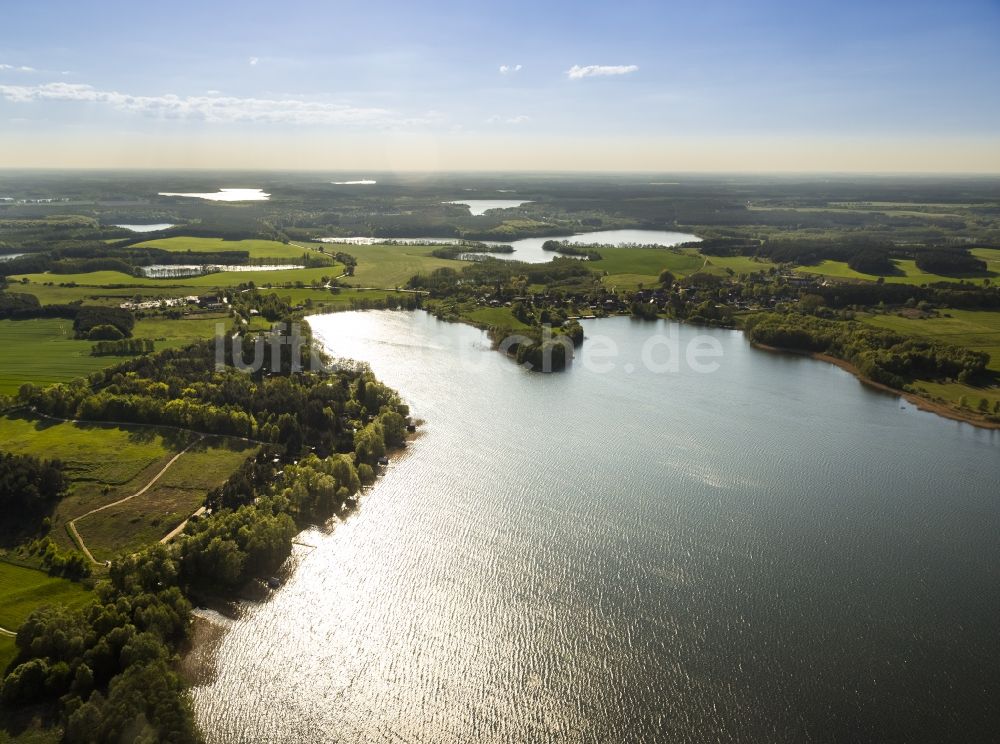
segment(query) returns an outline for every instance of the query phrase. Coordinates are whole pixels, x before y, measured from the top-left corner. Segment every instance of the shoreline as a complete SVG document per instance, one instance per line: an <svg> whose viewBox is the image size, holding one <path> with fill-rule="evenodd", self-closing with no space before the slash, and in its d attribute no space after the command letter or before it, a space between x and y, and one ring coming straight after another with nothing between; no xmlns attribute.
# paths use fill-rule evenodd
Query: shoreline
<svg viewBox="0 0 1000 744"><path fill-rule="evenodd" d="M834 365L852 374L861 384L876 390L903 398L920 410L987 430L1000 430L1000 423L985 420L971 412L966 413L948 404L940 402L875 381L863 375L856 366L847 361L828 354L772 346L750 341L751 346L760 350L772 353L781 353L807 357Z"/></svg>

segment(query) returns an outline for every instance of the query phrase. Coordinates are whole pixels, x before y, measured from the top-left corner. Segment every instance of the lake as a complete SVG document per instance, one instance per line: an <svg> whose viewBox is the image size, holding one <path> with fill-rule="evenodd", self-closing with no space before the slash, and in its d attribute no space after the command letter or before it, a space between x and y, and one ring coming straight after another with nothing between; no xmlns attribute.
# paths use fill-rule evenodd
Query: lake
<svg viewBox="0 0 1000 744"><path fill-rule="evenodd" d="M287 582L266 602L244 604L215 649L215 677L192 690L197 717L210 742L611 742L990 741L998 712L1000 584L1000 434L936 417L891 396L870 390L833 364L752 349L740 332L618 318L585 321L584 353L567 373L529 374L489 347L485 334L469 326L443 323L425 313L369 312L311 317L309 323L331 353L369 361L380 379L399 390L425 424L345 522L301 534ZM686 358L692 349L713 349L722 356ZM683 362L672 372L665 352L672 347Z"/></svg>
<svg viewBox="0 0 1000 744"><path fill-rule="evenodd" d="M560 235L536 238L527 238L508 242L488 241L494 244L510 244L514 249L514 253L502 254L489 254L489 257L504 260L515 260L530 263L541 263L550 261L560 255L552 251L543 251L542 246L547 240L566 241L575 245L596 244L660 246L667 247L689 242L698 242L702 239L692 234L671 231L632 229L622 229ZM393 239L366 237L330 237L318 239L322 242L352 245L371 245L389 242L401 245L451 245L461 243L457 238L397 238Z"/></svg>
<svg viewBox="0 0 1000 744"><path fill-rule="evenodd" d="M689 242L698 242L702 239L695 235L679 232L656 230L630 229L621 229L534 238L520 239L509 243L516 251L512 254L499 255L495 257L532 263L548 262L560 254L543 250L542 246L547 240L565 241L575 245L596 244L621 245L654 245L668 247Z"/></svg>
<svg viewBox="0 0 1000 744"><path fill-rule="evenodd" d="M441 202L444 204L461 205L468 206L472 216L482 216L489 210L515 208L532 202L525 200L484 199L467 199L461 200Z"/></svg>
<svg viewBox="0 0 1000 744"><path fill-rule="evenodd" d="M262 189L256 188L249 189L243 188L220 188L218 192L202 193L159 192L159 196L196 198L213 201L231 202L250 201L262 201L270 199L270 194L264 193Z"/></svg>
<svg viewBox="0 0 1000 744"><path fill-rule="evenodd" d="M154 279L197 276L208 273L223 272L257 272L280 271L302 269L303 265L272 264L268 265L213 265L156 264L140 267L141 276Z"/></svg>
<svg viewBox="0 0 1000 744"><path fill-rule="evenodd" d="M122 228L135 232L143 233L148 232L152 232L169 229L177 225L170 223L156 223L154 224L116 224L112 226Z"/></svg>

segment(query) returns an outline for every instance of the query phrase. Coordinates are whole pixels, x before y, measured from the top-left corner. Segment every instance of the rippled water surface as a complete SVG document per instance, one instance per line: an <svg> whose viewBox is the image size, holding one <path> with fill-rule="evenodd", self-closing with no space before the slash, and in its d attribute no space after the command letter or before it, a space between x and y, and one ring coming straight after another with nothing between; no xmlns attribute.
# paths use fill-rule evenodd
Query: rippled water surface
<svg viewBox="0 0 1000 744"><path fill-rule="evenodd" d="M895 397L872 392L834 365L752 350L739 333L617 319L586 322L587 344L596 349L598 334L615 340L619 354L605 374L576 365L567 373L545 376L524 372L493 350L475 328L441 323L422 313L371 312L318 316L309 322L333 353L368 360L382 379L399 390L426 424L346 523L302 534L290 579L265 603L244 606L215 651L215 677L193 690L198 718L210 742L626 742L990 740L998 710L1000 586L1000 435L919 412ZM669 334L683 351L697 334L711 334L724 350L718 372L653 374L640 361L652 333Z"/></svg>

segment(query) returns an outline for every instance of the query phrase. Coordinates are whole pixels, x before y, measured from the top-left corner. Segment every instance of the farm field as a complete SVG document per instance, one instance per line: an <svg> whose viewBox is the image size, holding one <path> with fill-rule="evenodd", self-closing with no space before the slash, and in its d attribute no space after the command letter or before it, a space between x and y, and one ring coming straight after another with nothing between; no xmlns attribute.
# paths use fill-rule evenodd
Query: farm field
<svg viewBox="0 0 1000 744"><path fill-rule="evenodd" d="M0 320L0 340L4 353L0 358L0 394L14 395L23 383L30 383L40 386L73 380L132 358L125 356L91 356L94 341L74 339L73 334L73 321L61 317L23 320ZM222 323L228 330L232 321L226 314L206 314L176 319L157 317L137 320L133 333L134 337L152 339L157 350L182 346L198 340L214 337L217 323ZM256 328L265 321L255 321Z"/></svg>
<svg viewBox="0 0 1000 744"><path fill-rule="evenodd" d="M0 596L3 600L0 604L0 627L16 632L18 628L32 611L38 607L47 604L74 607L82 606L92 599L92 593L81 584L64 579L49 576L44 572L0 561ZM0 665L3 665L2 649L0 649Z"/></svg>
<svg viewBox="0 0 1000 744"><path fill-rule="evenodd" d="M897 259L892 262L899 268L900 274L884 277L886 283L911 284L919 285L934 282L955 282L968 281L980 284L984 283L989 277L976 277L967 279L927 273L917 268L914 260ZM876 281L880 278L876 275L865 274L851 269L846 262L830 260L825 260L815 265L803 266L796 267L795 271L802 274L826 276L831 278Z"/></svg>
<svg viewBox="0 0 1000 744"><path fill-rule="evenodd" d="M861 319L868 324L896 331L903 334L927 337L953 344L989 353L991 358L990 369L1000 373L1000 312L948 309L942 311L940 316L923 319L908 318L897 315L870 315Z"/></svg>
<svg viewBox="0 0 1000 744"><path fill-rule="evenodd" d="M75 274L62 274L40 273L12 276L10 281L23 283L20 291L34 293L34 287L48 282L63 283L73 283L82 287L125 287L134 289L133 294L154 289L164 292L189 288L194 291L181 291L180 295L195 294L202 290L232 287L251 282L261 286L300 282L308 284L327 278L338 276L344 270L340 264L322 267L260 271L220 272L193 277L164 279L137 277L115 271L99 271Z"/></svg>
<svg viewBox="0 0 1000 744"><path fill-rule="evenodd" d="M988 353L990 357L989 369L1000 377L1000 312L973 311L948 309L939 317L920 319L901 317L897 315L872 315L861 319L868 324L905 334L924 337ZM955 382L949 383L925 381L918 381L915 386L922 389L927 395L976 408L984 398L991 410L1000 399L1000 386L978 387Z"/></svg>
<svg viewBox="0 0 1000 744"><path fill-rule="evenodd" d="M208 491L219 486L249 457L256 451L256 444L233 438L211 437L199 442L181 456L148 491L122 504L82 518L76 524L78 531L97 560L108 560L123 552L131 552L158 541L201 506Z"/></svg>
<svg viewBox="0 0 1000 744"><path fill-rule="evenodd" d="M287 244L276 241L252 239L242 240L225 240L221 238L193 237L182 236L157 239L135 244L135 247L148 247L172 252L213 253L228 251L247 251L251 261L265 261L270 258L285 261L299 261L305 253L311 252L308 248L292 244Z"/></svg>
<svg viewBox="0 0 1000 744"><path fill-rule="evenodd" d="M91 510L135 494L149 483L173 457L194 441L192 433L154 427L61 422L25 415L9 414L0 418L0 438L6 451L63 461L70 489L54 511L50 536L64 548L73 545L65 529L70 520L81 518L76 527L97 559L108 559L121 551L157 541L199 507L208 491L222 484L259 445L235 438L214 436L195 442L145 493L117 506L80 518Z"/></svg>
<svg viewBox="0 0 1000 744"><path fill-rule="evenodd" d="M438 268L449 267L459 270L468 263L456 260L437 258L429 254L438 246L380 245L366 246L349 246L351 255L355 256L358 263L353 277L345 277L342 281L353 286L387 289L404 286L411 277L420 273L427 274Z"/></svg>

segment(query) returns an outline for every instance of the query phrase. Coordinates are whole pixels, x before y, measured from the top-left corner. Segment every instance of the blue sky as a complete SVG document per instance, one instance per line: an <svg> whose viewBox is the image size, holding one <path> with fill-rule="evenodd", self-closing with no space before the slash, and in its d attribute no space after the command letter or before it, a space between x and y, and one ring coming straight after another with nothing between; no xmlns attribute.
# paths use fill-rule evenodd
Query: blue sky
<svg viewBox="0 0 1000 744"><path fill-rule="evenodd" d="M580 167L644 167L670 169L671 159L696 170L700 152L709 169L719 169L711 152L732 153L735 171L754 149L772 159L782 142L790 143L806 168L810 151L832 159L844 147L844 162L879 165L879 142L905 160L939 170L943 149L953 148L958 171L970 156L982 163L1000 163L1000 2L905 3L693 2L416 3L412 2L204 2L7 3L0 28L0 166L52 163L57 158L115 165L141 158L142 163L230 165L240 156L249 165L280 165L283 150L292 165L309 165L311 151L316 167L378 165L462 167L463 160L487 167L525 159L542 169L580 162ZM149 160L158 148L164 162Z"/></svg>

